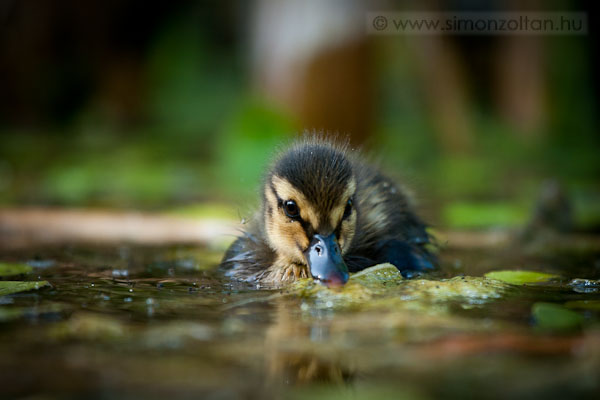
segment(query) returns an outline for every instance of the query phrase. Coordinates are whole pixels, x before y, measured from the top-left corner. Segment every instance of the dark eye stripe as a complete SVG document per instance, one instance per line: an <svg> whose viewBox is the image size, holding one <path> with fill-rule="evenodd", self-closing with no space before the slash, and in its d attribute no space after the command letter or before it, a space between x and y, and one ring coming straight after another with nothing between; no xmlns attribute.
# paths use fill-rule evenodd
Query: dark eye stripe
<svg viewBox="0 0 600 400"><path fill-rule="evenodd" d="M278 195L275 189L273 184L270 184L269 187L272 194L273 194L277 201L278 205L282 204L282 200Z"/></svg>
<svg viewBox="0 0 600 400"><path fill-rule="evenodd" d="M313 236L315 231L314 230L312 226L309 222L302 220L298 221L300 222L301 226L305 233L309 241L310 241Z"/></svg>
<svg viewBox="0 0 600 400"><path fill-rule="evenodd" d="M342 218L342 220L344 220L350 217L354 208L353 204L354 202L352 196L348 201L345 207L344 212Z"/></svg>
<svg viewBox="0 0 600 400"><path fill-rule="evenodd" d="M299 222L306 236L309 241L313 236L315 232L314 228L312 226L309 222L304 220L300 216L293 221ZM271 183L269 187L272 193L276 199L278 208L283 209L284 204L284 200L279 197L275 189L273 184Z"/></svg>

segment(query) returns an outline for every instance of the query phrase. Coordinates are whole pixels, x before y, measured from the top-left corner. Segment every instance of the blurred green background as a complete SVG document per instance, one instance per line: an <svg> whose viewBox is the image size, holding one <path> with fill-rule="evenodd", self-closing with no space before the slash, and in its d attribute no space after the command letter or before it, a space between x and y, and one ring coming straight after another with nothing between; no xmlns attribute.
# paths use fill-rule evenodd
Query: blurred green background
<svg viewBox="0 0 600 400"><path fill-rule="evenodd" d="M523 223L528 217L544 180L560 181L574 205L578 228L597 231L600 226L600 136L598 130L598 52L594 15L590 15L588 35L520 36L367 36L364 15L374 9L403 11L403 2L210 2L187 1L152 4L140 1L67 2L3 1L0 12L0 206L57 206L179 211L191 215L222 213L236 217L256 204L261 172L278 146L305 130L322 130L344 134L390 174L406 181L414 190L429 219L437 225L456 227L509 226ZM508 6L493 2L444 2L429 6L429 11L452 10L498 11ZM586 11L586 4L575 1L543 2L545 10Z"/></svg>

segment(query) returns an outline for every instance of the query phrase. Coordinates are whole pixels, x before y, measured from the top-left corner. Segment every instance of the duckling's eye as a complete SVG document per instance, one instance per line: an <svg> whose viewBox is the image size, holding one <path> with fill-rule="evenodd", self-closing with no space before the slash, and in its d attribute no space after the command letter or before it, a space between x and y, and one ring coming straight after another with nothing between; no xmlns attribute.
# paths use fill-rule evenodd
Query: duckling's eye
<svg viewBox="0 0 600 400"><path fill-rule="evenodd" d="M284 211L288 218L297 219L300 215L300 211L295 201L291 200L286 200L283 205Z"/></svg>
<svg viewBox="0 0 600 400"><path fill-rule="evenodd" d="M351 197L348 201L344 210L344 213L342 219L345 219L349 217L352 211L353 203L353 201Z"/></svg>

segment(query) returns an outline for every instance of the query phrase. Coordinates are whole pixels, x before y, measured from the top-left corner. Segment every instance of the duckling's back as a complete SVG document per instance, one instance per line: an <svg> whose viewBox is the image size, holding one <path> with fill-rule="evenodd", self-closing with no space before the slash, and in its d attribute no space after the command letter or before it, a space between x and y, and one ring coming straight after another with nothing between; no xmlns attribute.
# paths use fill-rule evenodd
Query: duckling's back
<svg viewBox="0 0 600 400"><path fill-rule="evenodd" d="M427 246L432 243L432 238L427 232L425 223L417 216L410 196L405 188L382 174L375 168L359 160L354 160L354 166L357 182L357 189L356 196L358 213L357 230L350 249L345 258L351 272L355 272L379 263L389 262L398 267L405 277L413 276L417 272L434 269L436 262L435 256L428 251Z"/></svg>

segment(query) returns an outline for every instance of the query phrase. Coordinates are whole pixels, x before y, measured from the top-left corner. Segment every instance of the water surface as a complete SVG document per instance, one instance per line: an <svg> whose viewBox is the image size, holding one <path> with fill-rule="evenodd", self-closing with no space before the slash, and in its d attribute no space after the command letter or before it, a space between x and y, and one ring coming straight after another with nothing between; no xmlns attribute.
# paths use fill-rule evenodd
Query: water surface
<svg viewBox="0 0 600 400"><path fill-rule="evenodd" d="M600 393L600 286L594 281L572 281L576 278L600 279L599 249L531 252L482 249L448 250L442 253L443 270L422 280L363 284L357 279L339 293L305 282L290 289L267 290L224 280L215 269L222 252L187 246L141 248L123 245L108 247L55 247L0 251L0 262L29 264L33 271L1 280L48 281L50 286L0 297L0 380L3 396L22 397L44 394L47 398L163 398L167 396L222 399L237 398L401 398L420 399L476 397L481 398L594 396ZM526 269L554 274L558 277L535 283L514 285L482 278L485 272L501 269Z"/></svg>

